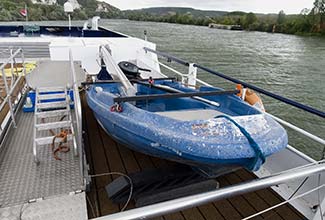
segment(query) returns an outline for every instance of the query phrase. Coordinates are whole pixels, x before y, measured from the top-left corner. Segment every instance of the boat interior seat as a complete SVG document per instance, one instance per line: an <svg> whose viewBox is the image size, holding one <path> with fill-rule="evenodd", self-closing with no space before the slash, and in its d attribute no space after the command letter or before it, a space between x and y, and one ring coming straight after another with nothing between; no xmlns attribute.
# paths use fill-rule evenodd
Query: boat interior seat
<svg viewBox="0 0 325 220"><path fill-rule="evenodd" d="M206 120L214 118L217 116L221 115L225 115L225 114L216 110L210 109L192 109L190 110L170 111L158 112L154 112L157 114L174 119L180 120L183 121L202 120Z"/></svg>

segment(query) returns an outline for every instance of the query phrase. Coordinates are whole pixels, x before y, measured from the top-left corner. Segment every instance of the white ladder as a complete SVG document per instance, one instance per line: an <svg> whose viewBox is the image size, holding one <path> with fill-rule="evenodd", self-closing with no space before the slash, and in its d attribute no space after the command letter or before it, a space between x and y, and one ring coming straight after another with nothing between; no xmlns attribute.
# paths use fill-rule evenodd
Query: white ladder
<svg viewBox="0 0 325 220"><path fill-rule="evenodd" d="M42 87L36 89L35 94L35 100L34 123L33 151L34 159L35 163L39 164L40 162L38 155L38 147L51 144L55 138L55 144L62 142L63 138L57 138L52 134L44 136L44 131L49 131L45 133L50 133L50 131L61 129L70 129L71 133L67 137L67 142L73 141L74 155L77 156L78 154L77 143L76 141L70 106L70 97L68 91L66 87ZM46 119L52 119L51 122L46 122L45 123ZM56 102L56 99L61 100Z"/></svg>

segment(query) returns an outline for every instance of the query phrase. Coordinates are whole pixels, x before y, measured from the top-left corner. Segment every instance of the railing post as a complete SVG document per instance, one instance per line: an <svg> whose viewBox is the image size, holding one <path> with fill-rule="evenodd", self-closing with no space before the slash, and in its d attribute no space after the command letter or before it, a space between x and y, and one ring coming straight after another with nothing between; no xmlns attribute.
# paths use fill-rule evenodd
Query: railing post
<svg viewBox="0 0 325 220"><path fill-rule="evenodd" d="M325 200L323 199L320 205L321 206L321 210L320 207L318 207L313 219L314 220L323 220L324 216ZM319 212L322 210L323 213ZM323 216L323 217L321 216L322 214Z"/></svg>
<svg viewBox="0 0 325 220"><path fill-rule="evenodd" d="M190 63L189 65L188 76L188 86L190 87L194 87L194 88L196 87L197 75L197 66L196 68L194 63Z"/></svg>
<svg viewBox="0 0 325 220"><path fill-rule="evenodd" d="M11 67L11 79L12 77L11 81L10 85L11 83L11 88L14 84L14 79L13 81L14 77L14 62L13 61L15 60L11 59L10 63ZM10 57L12 57L13 53L13 49L10 49Z"/></svg>
<svg viewBox="0 0 325 220"><path fill-rule="evenodd" d="M20 49L21 56L23 69L23 75L26 76L26 71L25 58L23 52L23 51L24 50Z"/></svg>
<svg viewBox="0 0 325 220"><path fill-rule="evenodd" d="M80 96L78 87L76 74L74 65L73 56L71 49L69 51L70 68L70 72L72 81L72 85L74 100L76 123L75 122L77 129L77 136L76 134L77 144L76 155L79 155L80 162L79 164L80 172L82 179L82 183L85 184L85 180L87 183L86 177L87 179L87 173L85 172L85 168L84 164L86 160L85 159L83 153L83 148L82 143L83 145L82 132L83 132L82 127L82 113Z"/></svg>
<svg viewBox="0 0 325 220"><path fill-rule="evenodd" d="M4 82L6 92L6 96L9 98L7 99L8 103L10 112L14 127L17 128L16 123L14 115L14 110L12 105L11 96L10 90L8 86L7 78L5 74L4 67L3 67L1 71L2 71L2 74Z"/></svg>

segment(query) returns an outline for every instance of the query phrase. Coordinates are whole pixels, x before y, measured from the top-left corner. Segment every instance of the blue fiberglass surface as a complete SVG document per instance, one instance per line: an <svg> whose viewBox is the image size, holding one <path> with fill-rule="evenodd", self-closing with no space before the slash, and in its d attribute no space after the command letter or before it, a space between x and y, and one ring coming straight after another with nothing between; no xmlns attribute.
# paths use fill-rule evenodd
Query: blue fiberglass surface
<svg viewBox="0 0 325 220"><path fill-rule="evenodd" d="M276 122L271 118L261 113L245 103L240 99L234 95L228 95L205 97L205 98L216 101L220 103L220 107L215 107L189 98L185 98L158 100L141 103L122 103L123 112L119 113L110 111L110 108L113 104L113 98L120 95L119 88L119 84L113 83L111 84L102 84L97 87L101 87L103 91L94 89L96 86L91 86L87 94L88 103L94 112L97 118L106 130L113 136L137 151L164 158L192 164L207 164L211 165L224 164L236 164L248 167L251 165L251 161L255 158L255 153L246 137L241 132L234 124L225 118L214 118L207 120L182 121L159 115L154 112L159 111L163 111L191 109L215 109L228 115L246 130L260 147L263 155L268 156L282 149L287 146L287 135L284 129ZM163 92L156 89L150 89L144 86L138 86L138 94L157 94ZM185 92L190 91L177 83L164 81L156 83L164 84L176 88ZM202 88L202 90L210 90L210 88ZM260 164L253 169L259 169Z"/></svg>
<svg viewBox="0 0 325 220"><path fill-rule="evenodd" d="M226 94L227 95L207 96L202 98L219 103L221 107L216 107L191 98L164 99L137 102L137 107L142 108L148 111L154 112L159 111L173 111L191 109L213 109L221 112L231 116L250 115L257 114L261 113L256 109L241 100L238 96ZM184 92L194 92L198 90L187 88L176 82L166 81L158 81L155 83L168 86ZM160 94L167 93L161 90L153 88L149 88L146 86L138 85L138 95ZM205 87L201 87L199 91L220 91L223 90L219 88Z"/></svg>

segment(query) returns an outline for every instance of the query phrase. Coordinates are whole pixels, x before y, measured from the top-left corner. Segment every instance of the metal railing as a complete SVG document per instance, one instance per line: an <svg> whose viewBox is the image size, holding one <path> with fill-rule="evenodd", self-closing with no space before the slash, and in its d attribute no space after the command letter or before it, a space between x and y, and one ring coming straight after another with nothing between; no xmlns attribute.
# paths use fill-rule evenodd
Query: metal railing
<svg viewBox="0 0 325 220"><path fill-rule="evenodd" d="M78 84L76 74L74 62L72 52L73 51L69 50L69 57L71 72L72 86L74 102L75 121L76 129L77 127L75 137L76 137L77 145L78 152L74 153L79 155L80 163L80 168L81 176L85 178L84 167L83 147L82 134L82 116L81 101L80 97Z"/></svg>
<svg viewBox="0 0 325 220"><path fill-rule="evenodd" d="M240 80L235 79L224 74L214 71L210 69L194 63L190 63L182 60L173 56L168 55L168 54L156 51L149 48L144 48L145 51L153 53L161 57L166 58L169 62L173 61L179 64L187 66L189 69L189 74L184 74L164 64L160 66L162 66L182 77L182 83L187 80L183 78L194 77L190 75L191 68L198 68L202 70L220 77L232 82L241 84L245 87L250 88L256 91L266 95L280 101L308 112L309 112L322 118L325 116L325 112L316 109L312 107L308 106L278 95L257 87L249 84ZM292 129L302 135L324 146L325 148L325 140L298 127L288 122L269 113L264 113L283 125ZM297 151L301 157L309 161L309 157ZM195 80L203 85L209 86L213 86L208 84L201 80ZM300 187L307 184L308 180L301 183ZM288 145L290 151L294 151L296 149ZM312 164L318 163L315 160L309 163ZM324 199L320 206L325 204L325 200ZM314 219L317 219L317 214L315 214ZM189 82L187 86L191 86ZM193 85L193 78L192 80L192 87ZM314 191L310 191L310 195L311 193ZM319 208L318 212L321 210ZM162 62L156 61L160 63ZM194 85L195 87L195 81Z"/></svg>
<svg viewBox="0 0 325 220"><path fill-rule="evenodd" d="M0 66L0 70L2 75L1 77L3 81L6 95L3 99L1 104L0 107L0 112L4 111L6 104L7 106L8 104L9 108L10 117L15 128L16 127L15 112L13 102L16 101L12 99L14 93L21 82L22 78L26 75L26 71L24 57L23 50L20 48L15 51L14 53L12 49L10 49L10 57ZM22 62L23 71L22 74L19 74L14 67L15 63L16 65L15 59L20 55ZM5 68L6 68L9 63L11 71L10 72L11 76L10 78L6 75ZM10 85L8 84L8 80L9 78L11 80ZM1 124L4 122L2 121L0 123Z"/></svg>
<svg viewBox="0 0 325 220"><path fill-rule="evenodd" d="M304 105L293 100L274 94L263 89L247 83L243 81L232 78L223 74L197 64L187 62L175 57L162 52L157 51L144 47L144 51L154 53L162 57L166 58L170 61L176 62L182 65L190 67L192 64L196 68L200 68L200 69L213 74L221 77L232 82L241 84L246 87L249 88L273 98L303 110L311 113L320 117L325 118L325 112L321 111L309 106ZM325 146L325 140L298 127L288 122L269 113L265 113L280 123L311 139ZM166 65L159 62L164 67L182 77L182 78L187 77L189 74L184 74ZM196 81L204 85L209 86L213 86L201 80L196 79ZM181 81L185 81L184 79Z"/></svg>
<svg viewBox="0 0 325 220"><path fill-rule="evenodd" d="M146 47L143 49L147 52L155 53L156 54L183 65L187 66L191 66L191 64L195 67L204 71L220 77L232 82L243 85L246 88L254 89L253 90L273 98L290 105L311 113L320 117L325 118L325 112L321 111L309 106L302 104L290 99L281 96L268 91L251 84L245 82L228 76L224 74L198 64L192 63L187 62L175 57L162 52L156 51Z"/></svg>
<svg viewBox="0 0 325 220"><path fill-rule="evenodd" d="M114 214L107 216L96 218L98 220L123 220L148 219L170 213L175 212L189 208L195 207L201 205L214 201L220 200L231 197L247 193L277 185L285 183L292 180L307 177L325 171L325 164L319 164L309 167L301 168L301 169L283 173L276 175L255 180L250 181L245 183L235 185L196 195L189 196L164 202L159 203Z"/></svg>
<svg viewBox="0 0 325 220"><path fill-rule="evenodd" d="M325 165L322 160L322 163L318 162L311 162L310 164L295 168L291 170L281 172L270 176L231 186L209 192L194 195L159 203L114 214L97 218L97 220L116 220L147 219L201 205L211 202L262 189L286 183L293 180L299 180L302 178L307 178L321 173L325 171ZM183 78L193 77L192 72L196 72L196 68L200 69L226 79L235 83L239 83L246 87L254 90L293 106L324 118L325 113L321 111L267 91L239 80L232 78L197 64L187 62L175 57L162 52L156 51L149 48L144 48L145 51L157 54L158 56L166 58L170 61L174 61L185 66L189 67L189 74L184 74L158 61L155 61L161 66L173 72L182 77L182 82L187 80ZM265 113L284 125L291 128L301 134L325 146L325 140L310 133L294 125L268 113ZM295 197L289 199L269 209L272 209L319 190L325 186L324 184ZM196 74L194 74L195 80L193 84L193 78L191 79L192 83L188 83L189 86L195 86L195 81L207 86L213 86L205 82L196 78ZM320 209L318 209L314 216L315 220L317 214L321 217ZM321 200L318 204L322 207Z"/></svg>

